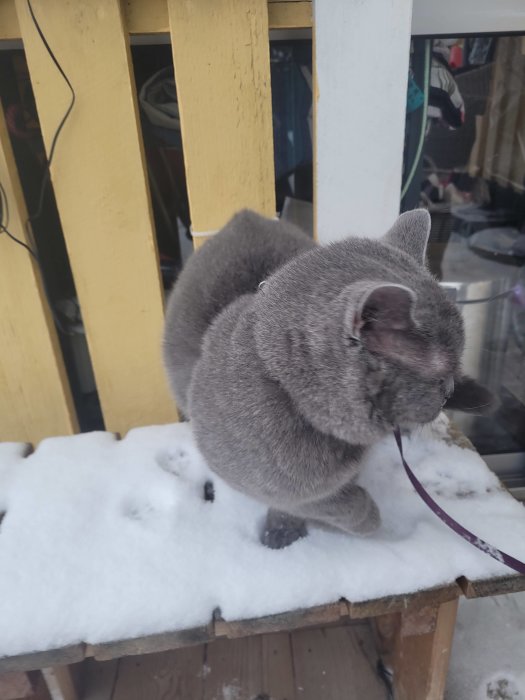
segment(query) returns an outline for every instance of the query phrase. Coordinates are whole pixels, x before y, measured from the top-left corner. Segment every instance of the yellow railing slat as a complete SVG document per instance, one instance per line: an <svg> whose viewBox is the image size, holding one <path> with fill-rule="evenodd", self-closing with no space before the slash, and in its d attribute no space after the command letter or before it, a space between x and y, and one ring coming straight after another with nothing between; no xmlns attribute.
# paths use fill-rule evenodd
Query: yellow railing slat
<svg viewBox="0 0 525 700"><path fill-rule="evenodd" d="M15 243L4 233L0 233L0 441L19 441L36 443L46 436L72 434L78 428L55 328L44 293L38 268L27 250ZM26 243L35 244L27 239L25 229L27 214L3 112L0 107L0 179L8 202L9 220L4 210L3 222L13 236Z"/></svg>
<svg viewBox="0 0 525 700"><path fill-rule="evenodd" d="M179 105L188 191L193 231L201 234L218 230L239 208L248 207L272 217L275 213L275 195L267 0L198 0L168 0L171 38Z"/></svg>
<svg viewBox="0 0 525 700"><path fill-rule="evenodd" d="M176 417L161 362L160 342L163 319L163 300L156 246L127 36L118 0L85 0L81 3L65 3L61 0L32 0L33 8L48 42L74 87L78 99L60 137L51 170L53 185L84 322L106 428L121 433L136 425L168 422ZM48 153L53 135L70 99L66 84L47 53L29 15L26 0L16 0L16 6L43 136Z"/></svg>
<svg viewBox="0 0 525 700"><path fill-rule="evenodd" d="M131 34L148 34L169 33L169 28L168 12L166 0L128 0L122 3L126 27ZM269 29L308 28L312 26L312 0L268 0ZM21 36L14 5L16 0L0 0L0 39L15 39Z"/></svg>

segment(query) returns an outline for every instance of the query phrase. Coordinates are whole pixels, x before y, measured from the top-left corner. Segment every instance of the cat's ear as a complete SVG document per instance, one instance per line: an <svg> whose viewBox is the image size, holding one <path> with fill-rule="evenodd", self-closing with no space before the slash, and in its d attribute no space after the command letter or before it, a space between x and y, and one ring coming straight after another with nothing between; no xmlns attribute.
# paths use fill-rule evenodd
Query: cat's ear
<svg viewBox="0 0 525 700"><path fill-rule="evenodd" d="M388 331L406 331L413 325L412 310L416 297L414 292L409 288L403 285L391 283L378 283L370 282L364 289L357 299L355 305L350 305L348 311L352 310L352 318L346 321L351 324L351 332L354 337L360 338L363 331L368 332L377 330Z"/></svg>
<svg viewBox="0 0 525 700"><path fill-rule="evenodd" d="M443 352L421 334L416 333L417 325L413 315L416 298L414 291L403 285L388 283L363 282L348 286L346 293L345 330L347 341L353 346L363 345L370 352L411 368L424 375L443 371L446 367L447 359Z"/></svg>
<svg viewBox="0 0 525 700"><path fill-rule="evenodd" d="M464 376L455 381L454 390L453 394L447 401L444 408L452 410L457 410L468 413L480 415L484 415L492 413L497 409L499 403L496 397L486 388L473 379L467 376Z"/></svg>
<svg viewBox="0 0 525 700"><path fill-rule="evenodd" d="M383 238L383 241L399 249L413 257L419 263L424 263L427 244L430 232L431 224L430 216L427 210L421 208L406 212L400 215L392 227Z"/></svg>

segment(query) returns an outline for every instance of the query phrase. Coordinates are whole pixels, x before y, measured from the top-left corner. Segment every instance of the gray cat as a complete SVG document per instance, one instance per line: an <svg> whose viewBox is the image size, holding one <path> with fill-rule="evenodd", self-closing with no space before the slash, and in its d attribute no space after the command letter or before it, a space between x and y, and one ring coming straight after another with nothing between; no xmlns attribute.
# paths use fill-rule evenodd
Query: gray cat
<svg viewBox="0 0 525 700"><path fill-rule="evenodd" d="M277 549L306 534L306 522L348 533L370 534L380 523L378 508L367 492L355 483L364 450L397 425L406 430L433 420L448 400L450 407L475 410L490 403L490 393L461 374L460 360L464 342L461 315L423 265L431 218L424 209L404 213L382 240L352 238L320 248L293 225L264 218L250 211L239 212L218 234L191 257L175 285L167 307L164 343L165 363L177 404L191 421L198 446L211 468L232 486L270 506L261 541Z"/></svg>

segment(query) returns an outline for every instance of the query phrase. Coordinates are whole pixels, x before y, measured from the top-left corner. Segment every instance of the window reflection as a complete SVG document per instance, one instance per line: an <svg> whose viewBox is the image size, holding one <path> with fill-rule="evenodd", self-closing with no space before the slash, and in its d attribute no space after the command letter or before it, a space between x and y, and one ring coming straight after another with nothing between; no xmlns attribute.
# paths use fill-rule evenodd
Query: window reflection
<svg viewBox="0 0 525 700"><path fill-rule="evenodd" d="M411 54L411 68L407 104L407 122L402 210L424 205L432 214L432 229L428 255L428 265L461 307L465 322L467 339L464 369L498 394L502 405L491 419L451 415L483 454L523 453L525 444L525 307L514 298L496 300L482 304L461 304L467 300L490 297L519 285L525 286L525 36L414 39Z"/></svg>

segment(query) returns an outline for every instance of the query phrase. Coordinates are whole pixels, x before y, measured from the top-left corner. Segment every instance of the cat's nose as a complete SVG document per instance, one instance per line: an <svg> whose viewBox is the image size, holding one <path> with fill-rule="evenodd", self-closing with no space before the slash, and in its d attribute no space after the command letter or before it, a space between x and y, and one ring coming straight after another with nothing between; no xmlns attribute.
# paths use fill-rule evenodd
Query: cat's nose
<svg viewBox="0 0 525 700"><path fill-rule="evenodd" d="M454 391L454 380L452 376L446 378L441 380L441 384L444 395L446 399L450 398Z"/></svg>

